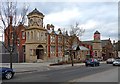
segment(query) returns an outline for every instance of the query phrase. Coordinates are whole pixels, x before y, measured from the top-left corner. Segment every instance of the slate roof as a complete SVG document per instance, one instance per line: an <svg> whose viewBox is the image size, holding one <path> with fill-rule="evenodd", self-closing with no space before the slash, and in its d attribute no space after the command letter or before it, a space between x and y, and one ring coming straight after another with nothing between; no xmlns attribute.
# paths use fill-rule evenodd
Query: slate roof
<svg viewBox="0 0 120 84"><path fill-rule="evenodd" d="M89 50L89 49L83 46L79 46L80 50Z"/></svg>
<svg viewBox="0 0 120 84"><path fill-rule="evenodd" d="M111 42L109 40L109 39L105 39L107 40L101 40L101 44L103 48L107 43ZM87 44L92 45L93 40L89 41L83 41L81 42Z"/></svg>
<svg viewBox="0 0 120 84"><path fill-rule="evenodd" d="M97 30L94 34L100 34Z"/></svg>
<svg viewBox="0 0 120 84"><path fill-rule="evenodd" d="M35 8L33 11L28 14L28 16L33 14L37 14L43 16L44 16L43 13L40 12Z"/></svg>
<svg viewBox="0 0 120 84"><path fill-rule="evenodd" d="M102 47L103 47L108 44L106 43L109 43L109 39L105 40L101 40Z"/></svg>
<svg viewBox="0 0 120 84"><path fill-rule="evenodd" d="M85 42L85 44L92 45L92 41L93 43L92 39L91 41L82 41L83 45Z"/></svg>

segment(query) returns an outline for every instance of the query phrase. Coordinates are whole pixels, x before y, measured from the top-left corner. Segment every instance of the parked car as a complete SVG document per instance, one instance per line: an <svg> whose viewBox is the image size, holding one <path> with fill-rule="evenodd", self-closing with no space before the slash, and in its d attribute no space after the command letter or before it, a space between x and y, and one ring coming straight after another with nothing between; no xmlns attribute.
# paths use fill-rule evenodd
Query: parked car
<svg viewBox="0 0 120 84"><path fill-rule="evenodd" d="M114 58L110 58L106 60L107 65L108 64L112 64L115 60Z"/></svg>
<svg viewBox="0 0 120 84"><path fill-rule="evenodd" d="M103 59L101 58L96 59L99 61L103 61Z"/></svg>
<svg viewBox="0 0 120 84"><path fill-rule="evenodd" d="M114 63L113 61L113 66L120 66L120 59L115 59Z"/></svg>
<svg viewBox="0 0 120 84"><path fill-rule="evenodd" d="M14 76L15 72L13 69L5 67L0 67L0 77L4 78L9 80L10 79Z"/></svg>
<svg viewBox="0 0 120 84"><path fill-rule="evenodd" d="M85 65L88 66L94 66L92 67L96 66L99 66L100 64L100 63L97 59L93 58L89 58L91 59L87 59L85 62Z"/></svg>

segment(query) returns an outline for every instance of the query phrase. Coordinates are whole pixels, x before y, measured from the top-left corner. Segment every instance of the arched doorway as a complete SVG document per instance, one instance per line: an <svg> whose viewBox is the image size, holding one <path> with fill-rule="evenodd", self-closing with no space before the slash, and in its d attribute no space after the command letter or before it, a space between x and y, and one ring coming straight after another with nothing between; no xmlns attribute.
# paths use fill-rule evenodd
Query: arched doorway
<svg viewBox="0 0 120 84"><path fill-rule="evenodd" d="M37 60L38 59L43 59L44 53L44 49L42 45L39 45L36 49Z"/></svg>

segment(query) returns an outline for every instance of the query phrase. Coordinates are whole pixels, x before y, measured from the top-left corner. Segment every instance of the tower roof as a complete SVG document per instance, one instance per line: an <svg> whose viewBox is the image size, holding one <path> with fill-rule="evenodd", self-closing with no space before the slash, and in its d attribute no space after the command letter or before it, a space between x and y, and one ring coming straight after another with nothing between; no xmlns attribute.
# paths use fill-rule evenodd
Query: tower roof
<svg viewBox="0 0 120 84"><path fill-rule="evenodd" d="M43 13L40 12L35 8L33 11L28 14L28 16L33 14L37 14L43 16L44 16Z"/></svg>
<svg viewBox="0 0 120 84"><path fill-rule="evenodd" d="M97 30L94 34L100 34Z"/></svg>

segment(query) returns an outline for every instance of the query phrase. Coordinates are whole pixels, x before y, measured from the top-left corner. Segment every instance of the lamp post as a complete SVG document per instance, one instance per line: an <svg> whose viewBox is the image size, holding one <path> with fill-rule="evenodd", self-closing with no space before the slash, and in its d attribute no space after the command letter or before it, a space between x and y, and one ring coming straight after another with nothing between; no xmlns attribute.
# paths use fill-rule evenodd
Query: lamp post
<svg viewBox="0 0 120 84"><path fill-rule="evenodd" d="M10 67L12 70L12 53L13 49L12 51L12 46L10 46Z"/></svg>

